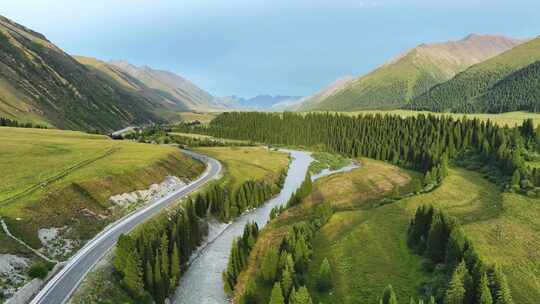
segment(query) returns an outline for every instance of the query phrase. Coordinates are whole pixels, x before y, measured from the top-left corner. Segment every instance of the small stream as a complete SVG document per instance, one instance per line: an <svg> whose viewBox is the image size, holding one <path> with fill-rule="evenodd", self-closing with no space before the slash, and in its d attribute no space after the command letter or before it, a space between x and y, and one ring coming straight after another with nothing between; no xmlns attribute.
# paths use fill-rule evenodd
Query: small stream
<svg viewBox="0 0 540 304"><path fill-rule="evenodd" d="M271 211L275 206L284 205L303 182L306 173L310 164L313 160L309 152L289 150L280 150L291 154L292 158L283 188L279 194L258 208L245 213L229 224L225 224L214 221L210 222L208 241L192 258L191 265L181 279L179 285L172 299L173 304L223 304L228 302L227 297L223 289L222 278L222 272L226 269L233 239L242 234L246 223L254 221L262 228L267 222ZM348 172L359 166L354 162L347 166L335 171L326 170L312 177L313 180L321 177L340 172Z"/></svg>

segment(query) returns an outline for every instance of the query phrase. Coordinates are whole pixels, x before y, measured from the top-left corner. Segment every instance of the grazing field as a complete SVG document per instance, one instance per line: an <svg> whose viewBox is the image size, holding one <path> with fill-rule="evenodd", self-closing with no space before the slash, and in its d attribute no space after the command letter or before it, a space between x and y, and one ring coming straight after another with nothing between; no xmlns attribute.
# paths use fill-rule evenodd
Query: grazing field
<svg viewBox="0 0 540 304"><path fill-rule="evenodd" d="M251 254L248 268L240 277L235 295L239 296L245 289L247 279L257 277L263 254L270 246L276 246L291 225L303 220L313 204L324 201L331 203L335 211L330 221L319 230L313 242L313 256L309 268L307 282L314 303L342 303L346 304L377 303L386 285L392 284L400 303L409 301L409 297L418 298L423 284L429 280L430 274L422 270L422 258L411 253L406 244L406 233L409 221L418 206L425 204L433 204L459 219L483 259L489 263L496 263L500 265L507 277L515 303L531 304L540 302L540 200L512 193L501 193L500 189L477 173L462 169L452 168L449 175L440 186L431 192L407 197L381 206L382 198L395 195L397 186L401 195L412 192L414 178L418 175L378 161L362 159L362 167L351 172L327 177L317 181L312 194L300 205L285 212L264 228ZM316 287L317 273L324 258L328 259L331 265L334 287L331 293L320 293ZM270 287L258 280L258 288L261 300L267 300L270 293Z"/></svg>
<svg viewBox="0 0 540 304"><path fill-rule="evenodd" d="M288 166L289 159L287 154L262 147L202 147L194 149L197 152L209 155L221 161L224 166L226 178L232 185L232 189L235 189L243 183L249 180L272 179L276 177L281 171L285 170Z"/></svg>
<svg viewBox="0 0 540 304"><path fill-rule="evenodd" d="M352 161L340 155L326 152L315 152L311 154L314 159L309 168L310 174L316 174L320 172L325 169L336 170L343 167L348 165Z"/></svg>
<svg viewBox="0 0 540 304"><path fill-rule="evenodd" d="M379 200L395 193L397 188L401 194L412 192L411 183L414 178L418 178L418 174L385 163L364 158L361 162L362 167L351 172L327 177L317 182L312 198L331 203L336 211L330 220L318 233L313 243L313 258L309 269L308 284L314 303L376 303L386 285L392 284L400 301L408 300L409 296L417 297L420 284L428 277L421 269L421 258L411 253L406 244L406 233L409 217L397 204L388 204L377 208ZM318 293L316 286L316 277L320 266L324 258L328 259L332 268L333 279L335 283L332 294Z"/></svg>
<svg viewBox="0 0 540 304"><path fill-rule="evenodd" d="M175 136L186 137L196 139L206 140L205 139L218 141L223 143L226 144L236 145L240 145L244 144L245 145L249 144L249 141L242 140L228 139L219 138L207 135L192 133L172 132L168 132L169 135Z"/></svg>
<svg viewBox="0 0 540 304"><path fill-rule="evenodd" d="M453 169L440 187L431 193L423 194L402 200L399 204L411 214L420 204L432 204L445 210L459 218L467 234L473 241L479 254L488 262L500 264L507 277L515 303L526 304L540 303L540 199L535 199L512 193L501 193L498 187L482 178L480 174L461 169Z"/></svg>
<svg viewBox="0 0 540 304"><path fill-rule="evenodd" d="M262 258L269 247L278 245L281 238L293 224L303 220L308 216L313 205L322 202L329 202L336 211L330 220L317 234L313 242L313 258L310 264L307 282L314 303L375 303L386 285L391 281L395 282L395 289L398 295L415 295L419 285L425 276L421 271L420 258L410 253L405 244L408 217L392 204L374 209L371 204L392 193L395 187L400 188L403 193L408 192L412 180L418 176L416 174L382 162L362 158L360 168L347 173L339 174L323 178L315 183L313 193L304 200L302 204L286 211L264 228L250 256L248 268L240 277L235 294L237 298L245 289L245 285L248 280L257 276ZM324 258L328 258L332 268L333 277L336 287L331 295L317 293L315 286L315 277ZM268 299L271 288L260 280L257 285L261 304Z"/></svg>
<svg viewBox="0 0 540 304"><path fill-rule="evenodd" d="M111 214L108 198L112 195L146 188L153 183L161 182L166 175L176 175L186 180L194 178L204 170L204 165L183 154L175 148L124 141L114 141L104 136L68 131L14 128L0 128L0 140L2 147L0 161L0 170L4 173L0 187L0 215L6 222L12 232L36 248L41 246L37 233L40 228L69 226L74 228L72 232L78 238L84 239L92 236L106 224Z"/></svg>
<svg viewBox="0 0 540 304"><path fill-rule="evenodd" d="M530 118L533 119L535 126L540 124L540 113L516 112L511 112L499 114L471 114L449 113L442 113L422 111L402 110L378 111L374 110L372 111L338 112L340 113L349 115L370 114L388 114L399 115L403 117L415 116L421 114L430 114L438 116L448 115L458 119L464 117L471 119L473 118L477 118L483 121L491 120L493 122L499 125L513 127L517 125L521 125L523 121Z"/></svg>
<svg viewBox="0 0 540 304"><path fill-rule="evenodd" d="M178 115L179 116L181 121L186 122L198 121L204 124L208 123L212 120L218 115L221 113L215 112L179 112Z"/></svg>

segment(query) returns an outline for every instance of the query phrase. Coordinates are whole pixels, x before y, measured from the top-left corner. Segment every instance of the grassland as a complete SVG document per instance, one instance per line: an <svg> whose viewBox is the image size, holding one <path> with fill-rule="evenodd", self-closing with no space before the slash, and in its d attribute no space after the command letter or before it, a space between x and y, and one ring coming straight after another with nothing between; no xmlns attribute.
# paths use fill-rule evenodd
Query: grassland
<svg viewBox="0 0 540 304"><path fill-rule="evenodd" d="M208 123L212 120L218 115L221 113L215 112L178 112L177 115L180 119L182 121L186 122L199 121L204 124Z"/></svg>
<svg viewBox="0 0 540 304"><path fill-rule="evenodd" d="M309 168L310 175L316 174L321 172L322 170L327 169L336 170L350 164L350 160L347 159L340 155L324 152L315 152L311 154L314 159Z"/></svg>
<svg viewBox="0 0 540 304"><path fill-rule="evenodd" d="M307 281L314 303L375 303L388 282L395 282L397 295L416 295L418 286L425 276L421 271L420 259L409 252L405 243L405 233L409 217L391 204L376 209L374 203L393 192L394 187L399 187L402 193L408 192L411 180L416 178L416 174L385 163L367 159L362 159L362 167L351 172L327 177L317 181L314 186L314 191L302 204L286 211L264 228L251 254L248 268L240 277L236 292L236 296L242 293L248 278L256 278L263 255L270 246L277 246L281 238L292 224L306 219L313 205L324 201L331 203L336 212L318 234L313 243L314 254L309 273L316 274L320 264L325 257L329 259L333 269L334 280L337 284L331 296L317 293L315 287L315 278L310 275ZM270 292L270 287L259 280L260 303L264 303ZM414 280L408 277L414 274Z"/></svg>
<svg viewBox="0 0 540 304"><path fill-rule="evenodd" d="M477 173L462 169L452 168L450 174L438 188L431 192L407 197L393 203L380 206L381 199L392 194L395 187L399 187L401 194L411 192L411 181L417 174L380 162L364 159L361 168L351 172L327 177L316 182L313 193L300 206L289 210L270 223L262 232L251 255L248 270L241 275L237 288L237 295L243 292L247 279L256 277L262 256L269 246L276 246L290 225L301 220L316 202L329 201L336 211L328 223L321 228L313 242L313 258L310 264L307 282L314 303L376 303L386 284L392 284L400 302L407 302L411 296L418 298L422 284L428 280L430 275L422 270L420 257L412 254L406 245L406 232L409 220L419 205L432 204L447 211L458 218L480 254L487 262L499 264L507 276L515 303L532 304L540 301L540 200L511 193L501 193L500 189ZM316 288L316 275L324 257L328 258L332 267L334 287L330 294L320 294ZM270 287L259 281L260 300L268 298Z"/></svg>
<svg viewBox="0 0 540 304"><path fill-rule="evenodd" d="M37 234L38 229L48 227L74 226L73 232L77 238L89 238L103 227L112 216L108 199L111 195L147 188L150 184L162 181L165 176L174 175L191 180L203 171L205 165L186 156L173 147L140 144L126 141L114 141L104 136L68 131L12 128L0 128L0 140L2 147L0 162L0 170L4 173L0 187L0 213L14 234L22 238L34 247L39 248L40 244Z"/></svg>
<svg viewBox="0 0 540 304"><path fill-rule="evenodd" d="M268 178L274 178L278 173L287 168L289 159L287 154L267 149L263 147L201 147L193 150L213 157L221 161L224 166L227 181L231 183L232 188L235 189L247 180L258 180Z"/></svg>
<svg viewBox="0 0 540 304"><path fill-rule="evenodd" d="M200 134L191 133L173 132L168 132L168 135L175 136L184 137L202 140L212 140L216 141L221 142L226 145L228 144L231 145L248 145L250 141L242 140L229 139L217 138L212 136Z"/></svg>
<svg viewBox="0 0 540 304"><path fill-rule="evenodd" d="M417 206L428 203L442 208L460 219L466 232L473 241L479 253L487 262L499 264L503 269L507 277L514 299L516 303L531 304L540 302L540 200L511 193L503 193L493 184L482 178L480 174L460 169L453 169L440 187L433 192L416 196L403 200L398 204L411 215Z"/></svg>

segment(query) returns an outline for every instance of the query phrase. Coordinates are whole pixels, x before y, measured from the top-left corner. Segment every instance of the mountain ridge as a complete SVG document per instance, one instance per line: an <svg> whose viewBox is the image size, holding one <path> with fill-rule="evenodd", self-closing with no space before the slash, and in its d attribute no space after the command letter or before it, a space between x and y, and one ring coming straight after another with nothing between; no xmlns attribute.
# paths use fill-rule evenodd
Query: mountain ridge
<svg viewBox="0 0 540 304"><path fill-rule="evenodd" d="M451 79L432 88L421 95L416 97L411 104L411 109L422 110L427 110L439 112L473 112L484 111L491 112L496 110L490 108L488 104L481 106L476 103L476 98L486 93L498 82L509 76L513 73L531 64L540 59L540 38L535 38L487 60L472 66L457 75Z"/></svg>
<svg viewBox="0 0 540 304"><path fill-rule="evenodd" d="M471 34L460 40L425 44L421 44L389 60L370 72L344 84L340 87L333 89L331 94L314 105L306 104L299 107L300 110L341 110L345 111L379 109L396 109L408 103L415 97L425 92L432 87L445 81L474 64L497 55L522 43L523 40L508 38L503 36Z"/></svg>

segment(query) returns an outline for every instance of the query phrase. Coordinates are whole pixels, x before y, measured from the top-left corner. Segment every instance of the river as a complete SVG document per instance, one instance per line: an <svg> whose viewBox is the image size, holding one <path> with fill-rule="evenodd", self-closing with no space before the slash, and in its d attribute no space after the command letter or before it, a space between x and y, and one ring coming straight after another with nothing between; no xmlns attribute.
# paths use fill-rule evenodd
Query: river
<svg viewBox="0 0 540 304"><path fill-rule="evenodd" d="M206 245L192 257L191 265L181 279L178 287L172 299L173 304L223 304L228 302L227 297L223 289L222 278L222 273L226 268L232 244L234 238L241 235L246 223L254 221L262 228L267 223L272 208L285 204L302 183L309 166L313 160L309 152L288 150L281 151L290 153L292 159L289 166L288 173L283 188L279 194L260 207L245 213L230 224L224 224L216 222L211 222ZM326 170L321 174L317 174L316 178L339 172L347 172L359 166L355 162L348 166L335 171Z"/></svg>

